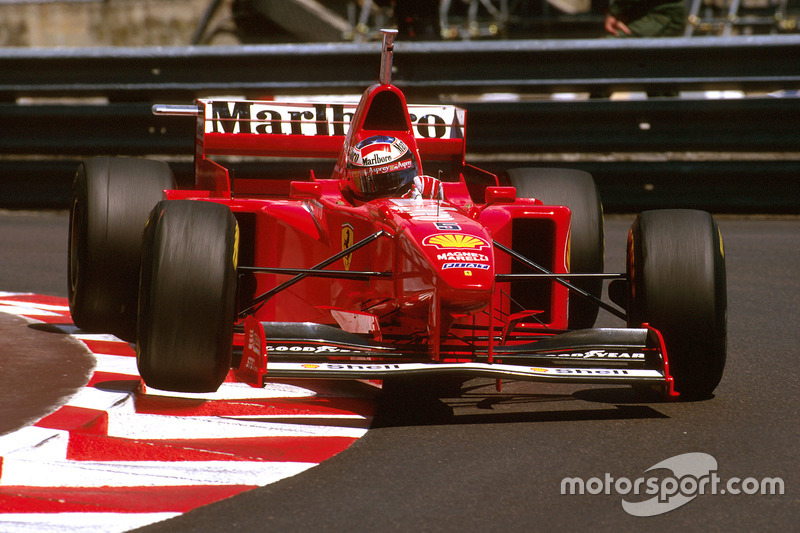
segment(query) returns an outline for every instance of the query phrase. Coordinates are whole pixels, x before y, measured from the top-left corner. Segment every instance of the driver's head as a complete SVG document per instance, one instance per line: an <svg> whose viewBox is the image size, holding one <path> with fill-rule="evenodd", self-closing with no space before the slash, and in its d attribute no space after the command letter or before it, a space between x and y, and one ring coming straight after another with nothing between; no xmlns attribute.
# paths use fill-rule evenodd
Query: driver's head
<svg viewBox="0 0 800 533"><path fill-rule="evenodd" d="M346 176L348 185L354 196L362 200L369 200L381 197L401 196L411 188L414 178L420 174L415 156L407 144L400 139L392 136L378 135L365 138L351 147L347 154Z"/></svg>

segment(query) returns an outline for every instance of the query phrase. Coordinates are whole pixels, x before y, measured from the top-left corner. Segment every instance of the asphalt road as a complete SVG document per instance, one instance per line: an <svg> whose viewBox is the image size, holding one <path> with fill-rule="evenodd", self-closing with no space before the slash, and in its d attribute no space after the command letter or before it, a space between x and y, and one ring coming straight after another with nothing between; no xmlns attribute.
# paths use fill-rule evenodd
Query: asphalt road
<svg viewBox="0 0 800 533"><path fill-rule="evenodd" d="M736 531L796 530L800 515L797 407L800 397L797 375L800 278L800 218L760 218L718 217L725 243L728 278L729 316L728 365L715 399L691 403L643 403L627 389L505 383L500 393L487 381L469 381L461 398L382 407L373 429L347 451L298 476L190 512L180 517L144 528L143 532L290 531L536 531L559 530ZM0 217L0 289L65 296L67 219L64 213L4 213ZM700 451L716 459L717 493L697 494L690 482L683 487L690 500L677 509L656 516L634 517L623 509L621 501L641 502L651 496L625 494L625 481L652 480L668 491L674 479L668 470L650 468L677 455ZM606 219L607 271L623 270L625 237L632 217L611 215ZM784 495L746 495L767 478L781 478ZM560 493L564 478L580 478L588 487L583 496ZM600 325L617 325L616 318L601 318ZM737 495L726 489L730 481L742 491ZM599 494L590 494L588 488L602 488Z"/></svg>

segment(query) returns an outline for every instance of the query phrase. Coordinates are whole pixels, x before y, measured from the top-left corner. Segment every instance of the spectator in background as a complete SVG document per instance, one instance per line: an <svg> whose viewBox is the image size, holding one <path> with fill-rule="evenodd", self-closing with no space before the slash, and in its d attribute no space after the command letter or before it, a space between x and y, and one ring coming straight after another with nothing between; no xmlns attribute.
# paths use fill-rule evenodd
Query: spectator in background
<svg viewBox="0 0 800 533"><path fill-rule="evenodd" d="M686 8L683 0L611 0L605 22L605 30L615 37L668 37L683 36L687 20Z"/></svg>
<svg viewBox="0 0 800 533"><path fill-rule="evenodd" d="M374 4L383 7L392 6L399 34L403 40L436 40L440 38L439 14L439 1L435 0L373 0Z"/></svg>

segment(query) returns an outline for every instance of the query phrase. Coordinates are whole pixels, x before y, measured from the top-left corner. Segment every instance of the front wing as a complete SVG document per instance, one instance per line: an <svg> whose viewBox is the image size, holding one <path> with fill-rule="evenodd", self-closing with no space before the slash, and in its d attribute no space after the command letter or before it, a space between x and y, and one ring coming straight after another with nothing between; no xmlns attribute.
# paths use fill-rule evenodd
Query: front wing
<svg viewBox="0 0 800 533"><path fill-rule="evenodd" d="M304 378L377 380L403 376L448 375L547 382L628 385L649 387L660 390L667 400L678 396L674 389L665 347L659 331L649 327L578 330L551 336L539 341L519 344L494 346L491 352L478 353L470 360L420 360L391 346L379 344L328 326L313 324L287 324L261 323L249 316L245 322L241 363L234 372L237 379L257 387L263 386L264 378Z"/></svg>

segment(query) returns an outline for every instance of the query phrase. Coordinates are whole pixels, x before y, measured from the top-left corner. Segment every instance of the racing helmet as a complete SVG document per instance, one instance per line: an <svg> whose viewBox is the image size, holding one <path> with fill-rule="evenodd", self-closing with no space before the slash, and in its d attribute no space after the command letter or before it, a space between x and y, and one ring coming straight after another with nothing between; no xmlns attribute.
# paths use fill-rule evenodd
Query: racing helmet
<svg viewBox="0 0 800 533"><path fill-rule="evenodd" d="M347 154L346 177L348 186L357 199L368 200L383 197L400 196L411 188L414 178L419 175L417 160L407 144L399 138L383 135L378 135L365 138L350 148Z"/></svg>

